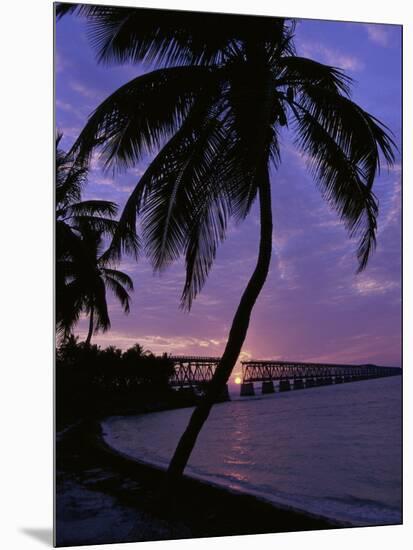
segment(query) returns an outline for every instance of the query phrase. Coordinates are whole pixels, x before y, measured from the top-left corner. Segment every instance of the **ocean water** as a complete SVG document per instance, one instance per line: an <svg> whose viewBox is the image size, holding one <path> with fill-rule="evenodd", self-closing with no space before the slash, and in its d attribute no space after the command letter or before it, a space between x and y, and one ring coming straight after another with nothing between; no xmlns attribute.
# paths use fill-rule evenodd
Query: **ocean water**
<svg viewBox="0 0 413 550"><path fill-rule="evenodd" d="M402 454L401 427L401 377L390 377L246 398L234 397L233 401L215 405L200 435L186 471L189 475L233 489L249 493L281 505L357 526L401 523L401 458ZM167 466L180 436L187 424L192 408L136 416L108 418L102 423L105 441L117 450L131 457L163 467Z"/></svg>

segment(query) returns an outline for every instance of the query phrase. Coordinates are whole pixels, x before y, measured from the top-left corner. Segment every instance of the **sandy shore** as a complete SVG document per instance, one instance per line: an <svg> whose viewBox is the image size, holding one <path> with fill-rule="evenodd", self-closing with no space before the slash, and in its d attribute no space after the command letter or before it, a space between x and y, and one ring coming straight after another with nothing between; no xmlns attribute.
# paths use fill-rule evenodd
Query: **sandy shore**
<svg viewBox="0 0 413 550"><path fill-rule="evenodd" d="M277 508L271 504L248 495L233 492L186 477L173 499L173 503L168 505L164 495L165 483L165 471L122 457L106 445L101 436L100 424L95 420L78 424L58 434L56 447L56 489L57 493L56 514L56 545L61 546L98 543L144 541L297 531L336 528L344 526L299 512Z"/></svg>

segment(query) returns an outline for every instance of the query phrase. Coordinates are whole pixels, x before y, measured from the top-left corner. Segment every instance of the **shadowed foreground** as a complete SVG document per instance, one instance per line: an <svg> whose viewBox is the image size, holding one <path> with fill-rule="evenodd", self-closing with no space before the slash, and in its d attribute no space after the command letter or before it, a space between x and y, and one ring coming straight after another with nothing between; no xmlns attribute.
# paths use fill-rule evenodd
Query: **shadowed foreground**
<svg viewBox="0 0 413 550"><path fill-rule="evenodd" d="M57 435L57 469L56 542L58 546L120 542L143 541L283 532L333 528L341 525L295 512L280 509L247 495L236 494L189 478L185 478L170 510L161 496L165 486L165 474L162 470L134 462L115 453L103 443L99 423L80 424Z"/></svg>

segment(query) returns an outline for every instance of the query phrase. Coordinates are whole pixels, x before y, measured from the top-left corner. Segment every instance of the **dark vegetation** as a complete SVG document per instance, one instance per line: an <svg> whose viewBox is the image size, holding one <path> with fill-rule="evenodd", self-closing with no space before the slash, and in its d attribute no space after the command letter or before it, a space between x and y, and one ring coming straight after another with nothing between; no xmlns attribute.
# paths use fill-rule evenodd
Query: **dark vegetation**
<svg viewBox="0 0 413 550"><path fill-rule="evenodd" d="M79 343L75 337L71 336L66 339L57 350L56 359L56 418L58 430L78 420L85 420L111 415L136 413L175 407L193 405L196 396L172 389L169 384L169 379L173 371L173 364L167 355L157 356L147 351L137 344L125 351L112 346L103 349L96 345L89 345L83 342Z"/></svg>

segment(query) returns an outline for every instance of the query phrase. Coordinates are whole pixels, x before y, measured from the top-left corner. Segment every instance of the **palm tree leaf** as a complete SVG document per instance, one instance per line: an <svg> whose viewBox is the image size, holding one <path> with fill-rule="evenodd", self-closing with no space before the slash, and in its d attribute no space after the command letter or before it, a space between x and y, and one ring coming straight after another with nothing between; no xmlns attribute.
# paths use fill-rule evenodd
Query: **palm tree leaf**
<svg viewBox="0 0 413 550"><path fill-rule="evenodd" d="M178 67L157 70L136 78L122 86L101 103L89 118L87 123L70 151L81 161L86 163L95 147L101 144L101 155L105 160L105 165L121 168L133 165L141 160L143 156L159 150L164 141L179 128L209 77L210 69L199 67Z"/></svg>
<svg viewBox="0 0 413 550"><path fill-rule="evenodd" d="M117 213L118 207L116 203L110 201L100 200L88 200L75 203L71 203L65 210L65 215L73 217L80 216L86 216L90 217L101 216L105 216L114 217Z"/></svg>
<svg viewBox="0 0 413 550"><path fill-rule="evenodd" d="M124 312L128 314L130 311L130 297L127 291L123 285L119 281L117 277L116 278L110 275L105 270L104 276L104 280L107 287L111 289L114 294L121 304L124 310Z"/></svg>
<svg viewBox="0 0 413 550"><path fill-rule="evenodd" d="M283 34L285 19L256 16L252 18L244 15L192 12L107 6L79 5L75 10L62 3L56 10L58 19L66 14L76 12L87 17L89 35L100 62L131 63L143 62L165 66L188 65L209 65L221 63L239 41L260 38L265 42L279 41L279 36Z"/></svg>
<svg viewBox="0 0 413 550"><path fill-rule="evenodd" d="M237 188L236 176L240 174L238 170L231 171L225 160L223 157L211 168L202 183L202 193L198 192L186 237L185 246L186 278L181 298L181 307L190 311L193 301L204 285L216 256L218 245L225 239L228 220L234 210L231 192L231 187ZM227 170L227 177L223 177Z"/></svg>
<svg viewBox="0 0 413 550"><path fill-rule="evenodd" d="M69 283L60 284L57 288L56 297L56 328L58 335L67 336L78 321L84 308L84 298L81 286L78 280L74 280ZM58 278L56 282L60 282Z"/></svg>
<svg viewBox="0 0 413 550"><path fill-rule="evenodd" d="M91 305L93 302L95 324L94 333L98 332L100 330L103 332L107 331L111 325L108 310L107 304L106 293L105 281L103 277L95 277L95 283L93 289L93 297L91 297Z"/></svg>
<svg viewBox="0 0 413 550"><path fill-rule="evenodd" d="M179 257L184 250L186 237L193 217L193 211L197 211L197 203L204 194L206 189L205 182L217 159L217 152L224 146L226 134L222 132L222 128L217 120L210 119L198 132L194 132L192 136L185 136L181 141L166 158L162 171L154 175L155 182L152 186L152 191L147 197L141 210L143 231L147 251L156 269L160 269Z"/></svg>
<svg viewBox="0 0 413 550"><path fill-rule="evenodd" d="M107 268L103 268L103 273L104 271L105 276L108 276L115 280L120 284L124 286L127 291L133 291L134 288L133 281L127 274L118 270Z"/></svg>
<svg viewBox="0 0 413 550"><path fill-rule="evenodd" d="M58 220L55 225L56 237L56 256L57 260L71 258L75 258L80 262L85 261L86 254L80 234L72 227L64 221Z"/></svg>
<svg viewBox="0 0 413 550"><path fill-rule="evenodd" d="M278 80L276 86L290 86L297 89L297 92L308 85L316 86L323 90L330 90L337 93L343 93L347 95L350 93L350 87L352 83L352 79L341 70L337 68L326 65L310 59L292 55L277 59Z"/></svg>
<svg viewBox="0 0 413 550"><path fill-rule="evenodd" d="M84 214L86 215L75 215L71 217L71 223L73 228L83 234L88 230L93 232L107 235L112 236L116 232L118 223L116 219L108 218Z"/></svg>
<svg viewBox="0 0 413 550"><path fill-rule="evenodd" d="M351 236L359 236L357 255L359 262L359 272L366 267L368 259L376 244L377 217L378 211L377 200L368 185L362 172L357 165L357 152L353 157L344 150L317 119L307 111L303 110L297 121L297 144L308 156L308 164L310 170L321 189L323 196L334 208L340 216Z"/></svg>
<svg viewBox="0 0 413 550"><path fill-rule="evenodd" d="M393 140L386 131L387 128L371 115L362 109L348 98L327 89L321 89L312 85L307 85L303 90L298 100L301 106L317 120L326 130L332 138L338 142L346 154L354 160L363 174L363 178L367 186L371 189L376 175L380 169L380 152L384 157L389 166L394 162L394 155L393 150L396 146Z"/></svg>
<svg viewBox="0 0 413 550"><path fill-rule="evenodd" d="M159 185L158 179L165 179L168 175L177 170L177 163L181 162L185 151L194 143L196 129L204 124L206 119L211 116L213 105L221 83L221 72L210 73L210 77L204 86L204 91L194 102L188 115L183 122L179 130L172 136L155 157L135 187L125 205L118 224L118 230L114 235L110 246L107 252L107 259L119 260L122 251L130 253L131 249L128 242L124 239L124 234L135 236L135 247L133 251L136 257L140 246L140 240L136 233L137 214L141 212L142 207L151 195L155 187Z"/></svg>
<svg viewBox="0 0 413 550"><path fill-rule="evenodd" d="M59 134L56 143L56 170L55 174L56 184L56 203L57 207L63 208L74 201L79 201L81 196L81 191L86 182L87 173L88 171L86 166L81 166L73 162L73 158L57 147L63 134Z"/></svg>

